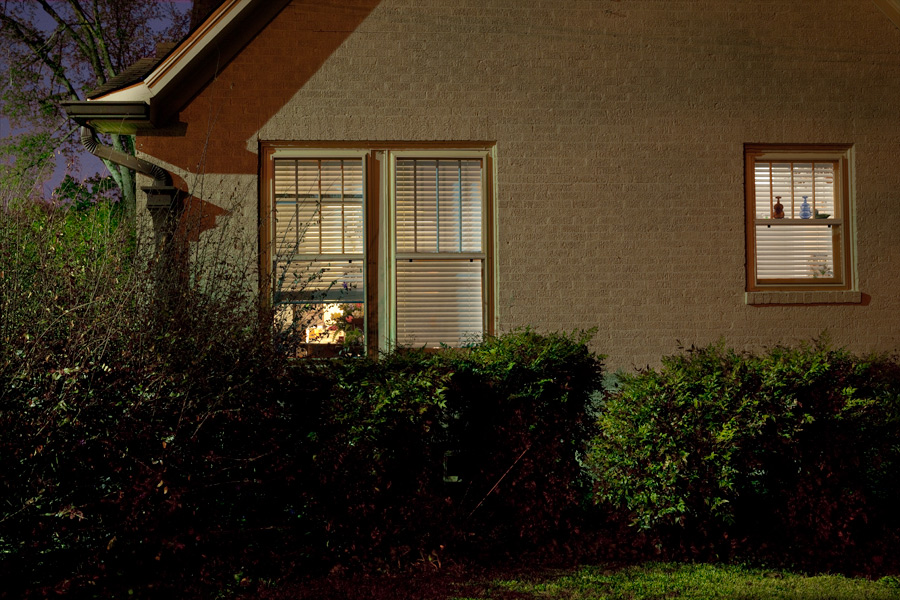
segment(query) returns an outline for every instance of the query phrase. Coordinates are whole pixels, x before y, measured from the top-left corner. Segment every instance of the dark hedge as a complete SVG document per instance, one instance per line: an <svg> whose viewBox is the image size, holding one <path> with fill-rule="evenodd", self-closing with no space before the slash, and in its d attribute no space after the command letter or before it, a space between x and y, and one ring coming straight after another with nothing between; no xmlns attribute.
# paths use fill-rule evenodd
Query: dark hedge
<svg viewBox="0 0 900 600"><path fill-rule="evenodd" d="M497 556L564 541L578 525L584 506L577 454L590 435L586 411L601 372L600 359L587 350L585 337L520 332L490 339L470 349L437 353L398 352L374 361L355 359L300 362L276 372L264 361L243 359L249 339L220 350L220 357L201 367L115 364L86 365L70 370L34 370L5 378L0 399L0 482L3 498L0 536L7 579L22 582L6 591L7 598L65 589L150 593L161 588L207 595L233 579L258 583L298 572L406 566L475 554Z"/></svg>
<svg viewBox="0 0 900 600"><path fill-rule="evenodd" d="M760 354L740 353L715 344L664 359L663 367L621 376L618 390L606 397L599 418L600 433L594 440L587 462L595 480L597 499L615 512L626 512L637 529L652 532L669 551L700 558L742 558L816 570L882 571L898 569L900 485L900 363L891 356L860 356L816 342L795 347L777 347Z"/></svg>

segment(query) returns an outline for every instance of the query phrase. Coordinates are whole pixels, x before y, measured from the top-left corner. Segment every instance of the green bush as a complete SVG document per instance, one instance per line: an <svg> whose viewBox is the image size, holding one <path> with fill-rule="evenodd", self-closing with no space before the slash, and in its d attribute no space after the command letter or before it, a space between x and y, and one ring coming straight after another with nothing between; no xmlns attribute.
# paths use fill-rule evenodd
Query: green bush
<svg viewBox="0 0 900 600"><path fill-rule="evenodd" d="M315 407L309 415L308 453L303 504L314 522L327 524L316 544L332 549L332 558L344 564L438 560L442 553L518 551L564 540L583 520L585 506L578 455L591 435L590 420L586 418L591 393L599 384L601 360L587 349L588 335L540 334L525 329L487 340L469 349L428 354L416 351L399 351L372 361L361 359L300 364L295 369L298 380L330 386L307 395Z"/></svg>
<svg viewBox="0 0 900 600"><path fill-rule="evenodd" d="M449 431L458 445L464 488L461 503L470 533L482 543L491 542L507 548L540 547L545 549L562 542L583 524L585 489L579 458L594 430L589 414L593 394L602 387L602 359L587 348L592 332L557 333L542 335L527 329L485 341L454 361L459 383Z"/></svg>
<svg viewBox="0 0 900 600"><path fill-rule="evenodd" d="M0 569L0 597L21 598L60 593L117 597L175 593L180 597L211 597L228 581L252 582L343 566L407 565L480 549L512 551L561 538L578 524L583 506L577 455L591 434L586 409L600 375L600 360L586 349L587 336L514 332L464 350L429 354L402 350L380 358L292 362L272 344L271 317L248 300L240 266L217 262L213 287L191 273L192 262L176 251L163 266L142 253L138 236L120 222L114 208L101 202L62 209L43 206L8 207L0 215L0 340ZM447 457L462 459L458 481L445 481Z"/></svg>
<svg viewBox="0 0 900 600"><path fill-rule="evenodd" d="M894 539L900 491L895 474L900 460L900 365L892 357L859 357L819 342L792 348L778 346L761 355L742 354L716 344L664 359L662 368L621 376L618 390L605 397L599 417L599 435L593 440L587 463L594 479L597 500L628 512L637 528L657 533L665 542L693 553L741 554L820 567L859 566L876 555L882 561Z"/></svg>
<svg viewBox="0 0 900 600"><path fill-rule="evenodd" d="M448 543L446 527L452 520L441 489L441 417L446 405L445 384L451 374L434 360L396 354L376 361L360 358L296 364L292 373L301 386L317 382L319 388L305 395L311 400L303 423L299 424L306 433L299 475L303 483L299 499L311 524L310 553L319 555L323 561L348 566L407 563Z"/></svg>

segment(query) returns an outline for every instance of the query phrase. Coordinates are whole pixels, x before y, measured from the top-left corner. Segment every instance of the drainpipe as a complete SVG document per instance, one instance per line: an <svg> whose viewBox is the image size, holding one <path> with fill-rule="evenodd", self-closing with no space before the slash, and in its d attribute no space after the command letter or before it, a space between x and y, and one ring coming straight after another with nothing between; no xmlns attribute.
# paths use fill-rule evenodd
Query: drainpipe
<svg viewBox="0 0 900 600"><path fill-rule="evenodd" d="M80 126L80 136L82 145L92 154L101 158L154 178L154 187L167 187L172 186L172 178L170 173L158 165L100 144L94 135L93 129L87 126Z"/></svg>
<svg viewBox="0 0 900 600"><path fill-rule="evenodd" d="M175 202L178 198L178 189L174 187L171 174L163 168L153 163L100 144L94 134L94 130L88 126L81 126L80 131L81 142L85 149L96 156L153 178L153 185L141 188L147 195L147 207L151 215L158 251L171 242L177 220L178 207Z"/></svg>
<svg viewBox="0 0 900 600"><path fill-rule="evenodd" d="M178 189L174 187L171 173L158 165L100 144L96 138L93 129L83 125L80 130L80 139L85 149L96 156L153 178L152 186L141 188L147 195L147 208L151 215L154 233L156 257L154 277L157 285L157 299L165 305L176 299L180 281L179 254L176 249L175 236L181 210L181 200Z"/></svg>

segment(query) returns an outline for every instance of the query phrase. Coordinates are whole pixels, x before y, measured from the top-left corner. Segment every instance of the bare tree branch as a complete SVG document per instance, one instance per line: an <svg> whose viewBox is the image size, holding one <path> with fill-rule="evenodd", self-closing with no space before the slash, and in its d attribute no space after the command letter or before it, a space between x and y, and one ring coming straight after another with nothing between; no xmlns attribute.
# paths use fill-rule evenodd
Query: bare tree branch
<svg viewBox="0 0 900 600"><path fill-rule="evenodd" d="M78 35L70 25L56 11L47 0L37 0L47 14L51 16L69 35L73 42L78 46L85 58L87 58L92 66L93 71L98 79L98 83L104 83L106 80L94 42L92 35ZM69 3L74 9L77 5L76 14L80 7L77 0L69 0ZM82 34L86 33L82 30Z"/></svg>
<svg viewBox="0 0 900 600"><path fill-rule="evenodd" d="M109 51L109 47L103 34L103 26L100 17L100 10L98 0L93 0L93 27L94 37L97 39L99 48L98 52L103 60L107 70L111 77L117 74L117 70L113 64Z"/></svg>
<svg viewBox="0 0 900 600"><path fill-rule="evenodd" d="M25 165L45 164L54 159L45 152L52 145L63 149L64 154L72 156L81 148L72 137L64 137L60 127L68 122L60 103L63 99L82 100L87 91L107 82L135 60L152 54L158 41L176 39L186 31L186 13L183 8L177 10L168 2L156 0L38 0L31 2L0 0L0 41L3 45L7 69L0 95L0 109L14 130L27 132L32 139L17 143L14 135L0 147L0 161ZM117 165L107 164L129 207L135 203L135 175ZM111 144L117 149L134 155L133 136L113 135ZM147 26L151 23L170 22L167 28ZM52 30L47 21L56 25ZM46 138L46 143L34 142ZM42 11L48 18L41 18Z"/></svg>
<svg viewBox="0 0 900 600"><path fill-rule="evenodd" d="M9 17L4 13L0 13L0 20L6 29L12 33L16 38L28 46L43 63L50 68L54 75L64 82L72 100L80 99L79 95L69 78L65 69L60 62L56 61L47 51L46 47L49 40L44 40L36 30L29 28Z"/></svg>

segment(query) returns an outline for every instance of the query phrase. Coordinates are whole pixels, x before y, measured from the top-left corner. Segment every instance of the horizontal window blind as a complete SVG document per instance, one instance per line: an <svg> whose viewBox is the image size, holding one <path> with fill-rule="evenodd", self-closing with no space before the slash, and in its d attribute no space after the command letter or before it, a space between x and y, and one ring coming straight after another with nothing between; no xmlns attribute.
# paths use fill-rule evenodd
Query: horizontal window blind
<svg viewBox="0 0 900 600"><path fill-rule="evenodd" d="M784 279L831 278L835 276L834 263L834 249L837 245L840 229L822 225L774 226L756 225L756 236L757 276L761 279Z"/></svg>
<svg viewBox="0 0 900 600"><path fill-rule="evenodd" d="M396 260L396 307L397 343L401 345L435 347L442 345L456 347L481 338L484 331L484 264L483 219L484 213L482 159L442 159L398 158L395 163L394 184L394 224Z"/></svg>
<svg viewBox="0 0 900 600"><path fill-rule="evenodd" d="M754 195L756 266L757 281L774 280L834 279L835 275L835 259L839 254L841 239L841 205L836 193L837 161L794 161L756 160L754 167Z"/></svg>
<svg viewBox="0 0 900 600"><path fill-rule="evenodd" d="M444 344L451 347L458 347L470 341L479 340L483 334L483 260L407 260L397 262L397 341L400 345L418 347L434 347Z"/></svg>
<svg viewBox="0 0 900 600"><path fill-rule="evenodd" d="M286 301L362 301L363 250L364 246L363 164L361 159L302 159L274 159L274 186L273 269L276 298Z"/></svg>
<svg viewBox="0 0 900 600"><path fill-rule="evenodd" d="M398 252L432 253L465 252L482 252L482 169L481 160L447 160L399 159L396 164L395 187L396 248Z"/></svg>
<svg viewBox="0 0 900 600"><path fill-rule="evenodd" d="M839 218L838 210L840 206L835 204L835 176L837 162L791 162L757 161L755 165L755 200L756 218L761 219L775 218L774 206L779 199L784 208L784 218L801 218L801 208L805 198L810 207L811 217L832 218Z"/></svg>
<svg viewBox="0 0 900 600"><path fill-rule="evenodd" d="M276 273L276 302L364 302L363 270L364 262L360 259L326 260L304 259L298 258L292 261L284 263Z"/></svg>

